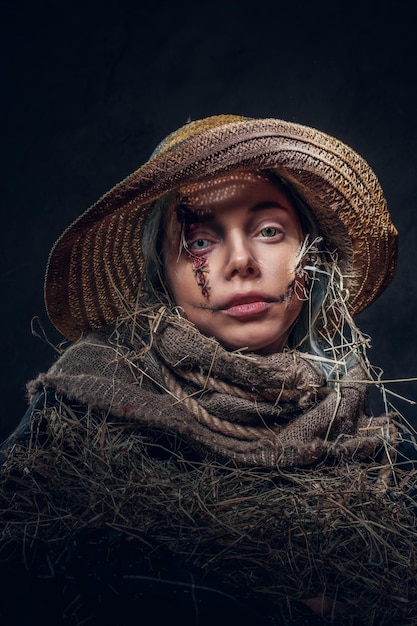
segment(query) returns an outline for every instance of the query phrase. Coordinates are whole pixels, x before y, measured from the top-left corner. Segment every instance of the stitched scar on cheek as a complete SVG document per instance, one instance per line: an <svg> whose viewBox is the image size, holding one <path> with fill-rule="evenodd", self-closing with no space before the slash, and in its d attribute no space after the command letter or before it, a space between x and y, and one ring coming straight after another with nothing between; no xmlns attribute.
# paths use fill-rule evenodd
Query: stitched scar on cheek
<svg viewBox="0 0 417 626"><path fill-rule="evenodd" d="M188 257L191 262L194 275L198 286L200 287L202 295L208 299L210 288L208 285L208 278L209 268L207 258L203 256L195 256L190 253L189 252Z"/></svg>
<svg viewBox="0 0 417 626"><path fill-rule="evenodd" d="M279 303L283 303L289 300L294 296L296 287L296 280L294 279L287 287L286 291L278 296L275 300Z"/></svg>

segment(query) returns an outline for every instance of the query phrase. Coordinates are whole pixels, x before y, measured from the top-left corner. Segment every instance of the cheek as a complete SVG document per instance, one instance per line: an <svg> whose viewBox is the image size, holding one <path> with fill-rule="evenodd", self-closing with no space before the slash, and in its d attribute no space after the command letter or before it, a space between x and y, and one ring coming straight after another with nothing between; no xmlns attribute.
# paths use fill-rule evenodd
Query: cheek
<svg viewBox="0 0 417 626"><path fill-rule="evenodd" d="M196 282L202 294L205 298L209 298L210 287L208 281L209 267L207 258L203 256L199 256L199 257L189 254L188 259L191 265Z"/></svg>
<svg viewBox="0 0 417 626"><path fill-rule="evenodd" d="M267 275L278 283L282 284L291 282L296 277L298 260L299 247L291 246L285 250L277 248L267 252L260 261L264 274Z"/></svg>
<svg viewBox="0 0 417 626"><path fill-rule="evenodd" d="M198 286L196 277L195 277L191 263L189 260L180 259L172 262L166 265L165 272L166 281L168 289L171 294L175 304L181 306L186 309L188 304L196 301L201 291L201 286Z"/></svg>
<svg viewBox="0 0 417 626"><path fill-rule="evenodd" d="M179 295L185 290L186 284L186 276L183 270L179 264L174 261L165 258L165 273L166 285L173 296L176 303Z"/></svg>
<svg viewBox="0 0 417 626"><path fill-rule="evenodd" d="M165 272L166 285L168 289L173 297L176 304L180 305L188 300L195 300L199 292L206 298L209 298L210 287L208 277L210 271L207 258L203 256L194 256L191 254L185 255L184 250L179 257L178 252L172 244L166 246L163 251L163 257Z"/></svg>

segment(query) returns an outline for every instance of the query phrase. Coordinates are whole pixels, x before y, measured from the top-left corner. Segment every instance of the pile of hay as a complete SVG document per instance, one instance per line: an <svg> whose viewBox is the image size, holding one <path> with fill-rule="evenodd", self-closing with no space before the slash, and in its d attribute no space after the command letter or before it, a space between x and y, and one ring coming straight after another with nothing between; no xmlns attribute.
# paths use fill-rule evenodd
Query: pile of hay
<svg viewBox="0 0 417 626"><path fill-rule="evenodd" d="M212 460L202 460L181 441L159 433L144 433L136 425L89 413L81 417L64 405L37 413L30 438L15 445L3 469L0 499L2 541L5 546L11 541L32 543L45 540L56 555L61 554L69 538L82 529L108 526L133 536L146 536L209 576L216 576L248 598L265 599L265 607L284 602L289 607L310 598L325 596L331 600L333 612L326 619L341 624L408 626L417 623L417 537L413 474L397 471L392 485L384 490L378 480L381 468L371 465L344 465L293 470L289 472L227 466Z"/></svg>

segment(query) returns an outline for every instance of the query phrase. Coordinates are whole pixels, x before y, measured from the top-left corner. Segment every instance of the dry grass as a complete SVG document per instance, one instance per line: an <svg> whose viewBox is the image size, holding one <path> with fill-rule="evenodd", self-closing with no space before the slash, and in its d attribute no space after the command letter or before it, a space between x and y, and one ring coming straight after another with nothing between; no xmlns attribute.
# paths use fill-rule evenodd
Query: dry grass
<svg viewBox="0 0 417 626"><path fill-rule="evenodd" d="M177 440L156 433L152 443L134 425L106 420L102 415L87 414L82 419L64 404L59 409L48 409L48 421L41 412L33 423L32 437L25 445L17 444L5 467L0 503L3 541L17 539L30 545L35 539L47 540L60 553L69 536L81 529L109 526L133 535L143 533L207 573L217 575L230 585L246 589L248 595L286 603L324 595L336 603L340 611L335 619L338 624L385 624L407 626L417 623L417 533L415 521L414 474L397 471L394 483L383 491L378 480L380 468L376 466L351 465L279 472L270 470L239 468L210 461L197 461L195 455Z"/></svg>

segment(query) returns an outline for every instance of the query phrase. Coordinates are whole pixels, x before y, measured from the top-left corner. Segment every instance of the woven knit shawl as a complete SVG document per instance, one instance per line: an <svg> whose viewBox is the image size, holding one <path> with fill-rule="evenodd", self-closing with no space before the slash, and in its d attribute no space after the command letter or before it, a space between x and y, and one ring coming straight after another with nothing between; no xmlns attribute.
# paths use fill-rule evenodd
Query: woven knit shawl
<svg viewBox="0 0 417 626"><path fill-rule="evenodd" d="M197 448L207 450L224 460L232 460L238 464L266 467L287 467L307 465L326 457L344 457L357 460L372 456L384 442L392 443L396 433L389 416L369 417L364 412L366 389L365 374L360 366L356 366L332 389L326 386L322 373L307 356L294 350L265 356L226 351L216 340L204 336L192 325L179 318L167 318L152 335L151 347L145 350L130 340L121 341L120 328L110 333L94 332L68 348L48 372L39 376L29 387L32 393L42 386L55 389L69 398L137 423L139 427L162 430L180 435Z"/></svg>

